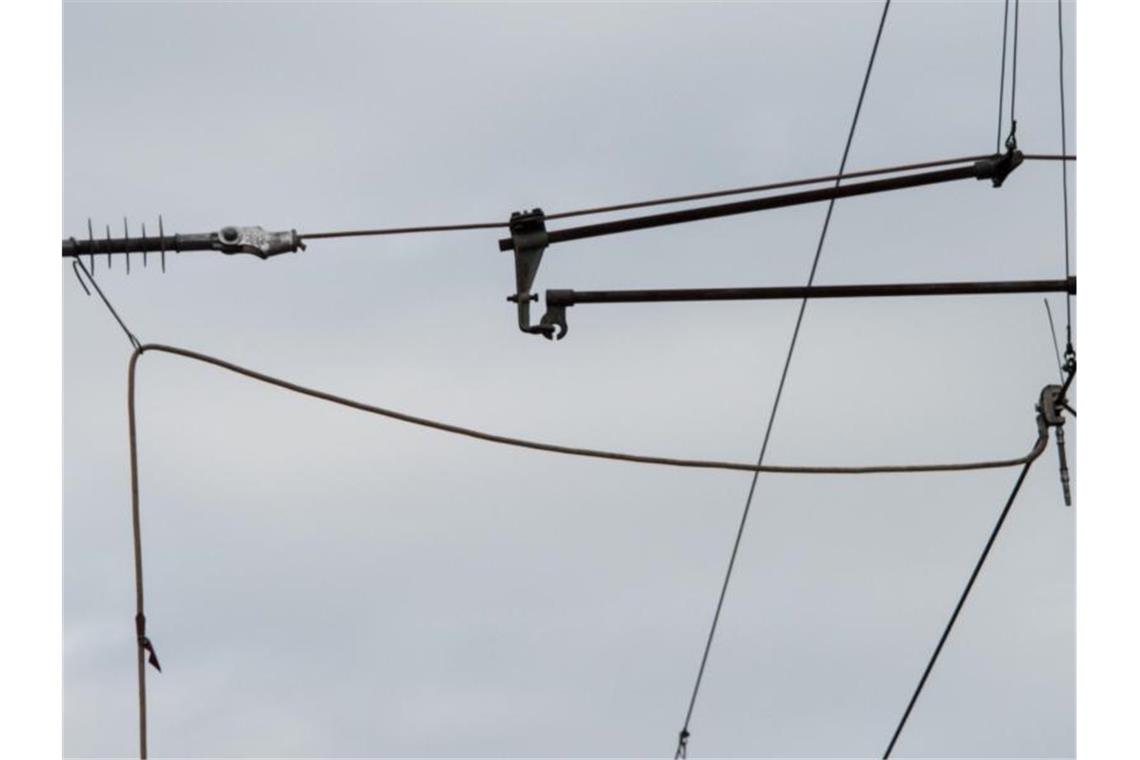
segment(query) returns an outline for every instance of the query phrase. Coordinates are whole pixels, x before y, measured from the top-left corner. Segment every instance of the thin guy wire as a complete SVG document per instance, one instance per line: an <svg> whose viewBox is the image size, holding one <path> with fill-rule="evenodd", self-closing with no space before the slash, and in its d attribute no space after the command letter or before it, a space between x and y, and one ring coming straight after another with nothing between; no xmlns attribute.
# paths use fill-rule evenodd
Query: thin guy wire
<svg viewBox="0 0 1140 760"><path fill-rule="evenodd" d="M976 155L906 164L834 175L821 176L713 191L586 208L570 211L548 214L544 217L549 220L596 214L741 194L747 194L799 186L829 182L959 164L990 158L992 154ZM509 224L505 222L478 222L480 223L400 227L335 231L298 234L301 239L311 239L395 235L421 233L507 228ZM1025 160L1075 160L1075 157L1059 156L1048 154L1025 155Z"/></svg>
<svg viewBox="0 0 1140 760"><path fill-rule="evenodd" d="M1018 58L1019 16L1020 0L1015 0L1014 5L1014 19L1013 44L1011 70L1011 91L1010 108L1011 138L1016 134L1016 90L1017 80Z"/></svg>
<svg viewBox="0 0 1140 760"><path fill-rule="evenodd" d="M833 175L814 177L690 194L586 208L545 215L546 220L567 218L626 210L741 194L745 194L875 175L918 170L982 160L991 156L983 154L892 166L849 173L845 175ZM509 224L505 222L482 222L478 223L370 229L300 234L299 238L308 239L408 234L427 232L460 231L483 229L507 228Z"/></svg>
<svg viewBox="0 0 1140 760"><path fill-rule="evenodd" d="M91 285L96 291L109 311L115 319L135 349L139 349L140 343L136 337L126 325L94 279L77 256L73 261L73 269L88 295L90 294L79 275L75 267L83 271Z"/></svg>
<svg viewBox="0 0 1140 760"><path fill-rule="evenodd" d="M689 703L674 760L687 752L687 740L690 735L689 727L728 588L751 507L758 479L758 473L753 476L732 549ZM891 0L885 0L883 9L861 87L855 111L847 137L838 174L842 175L845 169L890 6ZM801 302L758 458L757 465L762 465L767 449L776 415L801 327L808 299L804 298ZM829 203L817 246L807 284L811 286L814 281L835 204L834 198Z"/></svg>
<svg viewBox="0 0 1140 760"><path fill-rule="evenodd" d="M589 208L546 215L547 220L595 214L733 195L757 192L871 176L924 169L977 161L991 157L986 155L977 155L885 167L842 174L808 178L714 191Z"/></svg>
<svg viewBox="0 0 1140 760"><path fill-rule="evenodd" d="M1064 44L1061 0L1058 0L1057 7L1058 24L1060 113L1062 144L1062 154L1066 153L1067 145L1066 118L1064 78ZM1067 192L1067 163L1062 161L1062 173L1065 267L1066 277L1069 276L1070 268L1068 190ZM1066 320L1067 351L1071 348L1072 342L1071 296L1066 295Z"/></svg>
<svg viewBox="0 0 1140 760"><path fill-rule="evenodd" d="M1003 119L1004 101L1004 90L1006 67L1006 59L1008 32L1008 22L1009 0L1005 0L1003 16L1003 30L1001 64L1001 72L999 88L998 121L997 119L997 135L995 149L995 153L1001 153L1001 138Z"/></svg>
<svg viewBox="0 0 1140 760"><path fill-rule="evenodd" d="M1032 464L1032 459L1025 463L976 564L948 622L932 654L886 750L882 756L884 760L889 758L941 652L990 551ZM1038 445L1034 450L1039 453L1043 451L1048 440L1047 430L1043 428L1039 436Z"/></svg>
<svg viewBox="0 0 1140 760"><path fill-rule="evenodd" d="M961 164L992 158L992 153L891 166L836 175L822 176L684 195L659 198L549 214L544 217L549 220L604 213L742 194L747 194L800 186L894 173ZM409 234L508 228L507 222L482 222L480 223L399 227L321 232L298 234L299 239L323 239L353 237L400 235ZM1076 155L1038 154L1024 154L1023 160L1076 161ZM112 254L127 254L129 263L129 251L110 251L111 238L108 226L106 252L109 268ZM166 236L160 234L160 243L165 244Z"/></svg>
<svg viewBox="0 0 1140 760"><path fill-rule="evenodd" d="M1053 317L1050 304L1047 298L1043 299L1047 313L1058 370L1059 378L1064 382L1063 366Z"/></svg>

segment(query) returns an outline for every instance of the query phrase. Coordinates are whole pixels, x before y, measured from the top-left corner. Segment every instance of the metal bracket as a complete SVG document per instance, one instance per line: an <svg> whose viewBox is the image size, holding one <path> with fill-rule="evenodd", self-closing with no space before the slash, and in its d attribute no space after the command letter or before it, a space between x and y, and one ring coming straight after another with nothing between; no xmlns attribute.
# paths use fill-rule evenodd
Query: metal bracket
<svg viewBox="0 0 1140 760"><path fill-rule="evenodd" d="M547 289L546 294L546 304L547 308L541 320L542 325L553 331L557 328L557 335L546 334L545 337L560 340L566 336L568 329L566 314L566 309L574 304L574 291L566 289L552 290Z"/></svg>
<svg viewBox="0 0 1140 760"><path fill-rule="evenodd" d="M305 250L305 246L295 230L276 232L267 231L259 226L225 226L218 232L212 247L226 254L248 253L263 259L284 253Z"/></svg>
<svg viewBox="0 0 1140 760"><path fill-rule="evenodd" d="M1024 154L1014 145L1005 153L977 161L974 165L975 177L980 180L991 179L994 188L1001 187L1008 175L1024 161Z"/></svg>
<svg viewBox="0 0 1140 760"><path fill-rule="evenodd" d="M1067 382L1065 386L1055 384L1046 386L1042 389L1037 409L1039 416L1039 425L1045 428L1051 427L1055 429L1059 460L1059 472L1063 495L1066 506L1072 506L1069 468L1068 468L1063 427L1065 423L1063 412L1067 405L1066 394Z"/></svg>
<svg viewBox="0 0 1140 760"><path fill-rule="evenodd" d="M549 339L553 337L555 328L544 318L539 325L532 325L530 318L530 303L538 299L537 294L532 294L531 289L545 250L549 242L548 236L545 226L545 215L539 207L528 212L512 212L509 225L515 262L516 294L507 297L508 301L516 303L518 314L518 324L521 331L531 334L539 334Z"/></svg>

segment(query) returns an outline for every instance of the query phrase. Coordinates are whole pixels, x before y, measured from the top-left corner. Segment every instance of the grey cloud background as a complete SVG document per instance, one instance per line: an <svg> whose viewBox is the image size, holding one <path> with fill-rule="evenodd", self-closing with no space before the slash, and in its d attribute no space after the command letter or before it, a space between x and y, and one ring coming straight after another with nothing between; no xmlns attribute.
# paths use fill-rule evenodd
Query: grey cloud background
<svg viewBox="0 0 1140 760"><path fill-rule="evenodd" d="M141 476L149 627L165 669L148 682L154 756L655 756L672 752L748 483L748 475L676 471L518 452L354 414L165 356L146 356L140 370ZM721 5L66 4L64 18L65 234L164 215L169 231L204 231L232 222L303 231L504 218L518 207L564 208L834 172L881 7L876 3ZM572 309L570 337L556 346L518 333L509 303L513 265L490 232L312 243L308 252L267 261L188 253L126 276L99 263L98 280L142 339L192 347L312 386L465 425L577 445L711 458L755 458L795 315L795 303L616 306ZM693 723L692 753L713 756L860 756L880 754L1016 475L1009 472L860 478L763 477ZM771 463L913 462L1018 455L1032 443L1035 395L1057 372L1039 296L811 303L768 456ZM898 748L910 756L1068 756L1074 753L1074 513L1061 505L1053 448L1033 472ZM97 301L85 298L64 266L65 754L119 756L135 752L134 646L125 407L126 341ZM819 273L820 283L1055 277L1062 272L1059 165L1027 163L999 190L967 182L839 202ZM896 3L891 10L850 161L853 169L989 151L995 143L1001 3ZM803 283L825 208L819 205L552 246L538 279L542 289ZM1027 3L1021 9L1017 134L1027 152L1059 151L1055 5ZM1073 8L1065 5L1070 144L1075 146Z"/></svg>

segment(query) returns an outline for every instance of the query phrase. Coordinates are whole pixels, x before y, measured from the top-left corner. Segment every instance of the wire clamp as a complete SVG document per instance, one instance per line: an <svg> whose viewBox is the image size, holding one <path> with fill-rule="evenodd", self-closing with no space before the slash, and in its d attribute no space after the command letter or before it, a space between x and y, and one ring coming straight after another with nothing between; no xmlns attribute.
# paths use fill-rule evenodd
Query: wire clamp
<svg viewBox="0 0 1140 760"><path fill-rule="evenodd" d="M1072 506L1070 478L1065 445L1064 430L1065 419L1063 411L1070 408L1066 399L1066 390L1072 378L1071 372L1064 385L1047 385L1042 389L1039 402L1037 406L1039 426L1046 434L1049 427L1054 429L1058 448L1059 472L1065 506Z"/></svg>
<svg viewBox="0 0 1140 760"><path fill-rule="evenodd" d="M545 215L540 207L527 212L512 212L509 224L515 263L516 293L506 298L517 305L519 329L525 333L542 335L552 340L555 329L544 317L539 325L532 325L530 315L530 303L537 300L537 295L530 292L545 250L549 242L545 224Z"/></svg>
<svg viewBox="0 0 1140 760"><path fill-rule="evenodd" d="M267 231L259 226L225 226L217 233L212 248L226 254L248 253L263 259L284 253L305 250L305 246L295 230L277 232Z"/></svg>
<svg viewBox="0 0 1140 760"><path fill-rule="evenodd" d="M1024 154L1016 148L1016 140L1011 145L1007 140L1007 151L1003 154L996 154L992 157L980 160L974 163L975 177L980 180L991 179L994 188L1001 187L1008 175L1014 171L1024 160Z"/></svg>
<svg viewBox="0 0 1140 760"><path fill-rule="evenodd" d="M686 728L681 731L679 735L678 746L675 755L675 760L682 760L687 757L687 743L691 733Z"/></svg>
<svg viewBox="0 0 1140 760"><path fill-rule="evenodd" d="M140 648L148 652L148 663L161 673L161 668L153 645L145 633L146 624L146 620L144 615L140 613L135 616L137 642Z"/></svg>

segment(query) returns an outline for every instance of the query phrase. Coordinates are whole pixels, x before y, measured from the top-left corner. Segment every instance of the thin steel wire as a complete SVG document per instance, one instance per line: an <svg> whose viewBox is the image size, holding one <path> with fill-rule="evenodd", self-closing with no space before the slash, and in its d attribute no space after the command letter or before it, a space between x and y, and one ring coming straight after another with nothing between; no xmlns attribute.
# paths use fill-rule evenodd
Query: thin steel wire
<svg viewBox="0 0 1140 760"><path fill-rule="evenodd" d="M73 270L87 294L91 295L87 287L83 282L83 278L79 274L80 269L86 275L89 282L96 291L106 307L124 332L131 344L136 350L140 347L140 343L137 338L133 333L126 325L118 313L90 273L83 264L79 256L73 259Z"/></svg>
<svg viewBox="0 0 1140 760"><path fill-rule="evenodd" d="M1067 153L1067 139L1064 76L1064 46L1062 8L1061 0L1058 0L1057 7L1059 55L1059 75L1060 113L1062 148L1062 154ZM1068 197L1067 162L1062 161L1062 179L1065 265L1066 277L1070 271L1070 242ZM1066 318L1067 352L1071 350L1072 342L1072 330L1071 295L1066 295Z"/></svg>
<svg viewBox="0 0 1140 760"><path fill-rule="evenodd" d="M1009 141L1016 145L1016 131L1017 127L1016 116L1016 91L1017 81L1018 59L1019 19L1020 0L1015 0L1014 7L1013 50L1012 49L1011 78L1010 119L1010 132Z"/></svg>
<svg viewBox="0 0 1140 760"><path fill-rule="evenodd" d="M1047 297L1043 299L1047 313L1056 360L1060 380L1064 382L1064 377L1063 366L1053 317L1050 304Z"/></svg>
<svg viewBox="0 0 1140 760"><path fill-rule="evenodd" d="M883 756L883 760L888 760L929 677L955 623L1001 529L1033 462L1044 450L1048 440L1047 428L1042 427L1035 450L1035 456L1025 463L1009 496L997 520L950 617L900 720Z"/></svg>
<svg viewBox="0 0 1140 760"><path fill-rule="evenodd" d="M1004 99L1004 89L1006 69L1006 62L1008 31L1009 0L1005 0L1003 15L1003 28L1001 62L1001 70L999 82L999 97L997 127L997 134L995 146L995 153L1001 152L1001 137L1003 121Z"/></svg>
<svg viewBox="0 0 1140 760"><path fill-rule="evenodd" d="M665 197L547 214L545 218L550 220L597 214L735 195L756 193L799 186L832 182L838 183L843 180L968 163L991 158L991 153L897 165L834 175L821 176L683 195ZM311 239L398 235L409 234L508 228L508 222L480 222L476 223L398 227L306 233L297 235L302 239ZM1075 156L1060 156L1048 154L1033 154L1023 157L1027 160L1075 160Z"/></svg>
<svg viewBox="0 0 1140 760"><path fill-rule="evenodd" d="M979 155L906 164L834 175L822 176L707 192L669 197L562 212L546 215L547 220L587 215L720 197L739 194L746 194L806 185L824 183L891 173L897 173L958 164L970 163L992 157L981 153Z"/></svg>
<svg viewBox="0 0 1140 760"><path fill-rule="evenodd" d="M757 473L752 479L732 548L728 564L698 670L675 754L675 760L687 754L687 742L691 735L689 728L711 649L749 515L758 479ZM838 175L843 176L880 43L891 0L885 0L854 113L846 140ZM800 331L808 299L804 298L801 302L757 461L757 466L762 465L766 453L777 412ZM834 198L829 203L819 238L807 284L809 288L814 281L835 204ZM840 180L836 179L835 186L839 186Z"/></svg>
<svg viewBox="0 0 1140 760"><path fill-rule="evenodd" d="M969 163L993 157L993 153L976 155L899 165L839 174L784 181L757 185L580 209L546 215L547 220L597 214L735 195L755 193L786 188L888 174ZM490 229L504 229L509 227L508 222L479 222L479 223L397 227L319 232L299 234L298 239L322 239L373 236L382 236ZM112 245L120 241L112 240L108 226L104 248L110 268L112 254L126 254L129 267L129 235L124 231L125 250L111 251ZM1024 160L1076 161L1076 155L1036 154L1024 154ZM165 262L165 245L168 239L162 231L160 218L159 250ZM141 242L138 250L149 251ZM96 246L93 242L89 247L93 252ZM64 252L65 257L78 254Z"/></svg>

